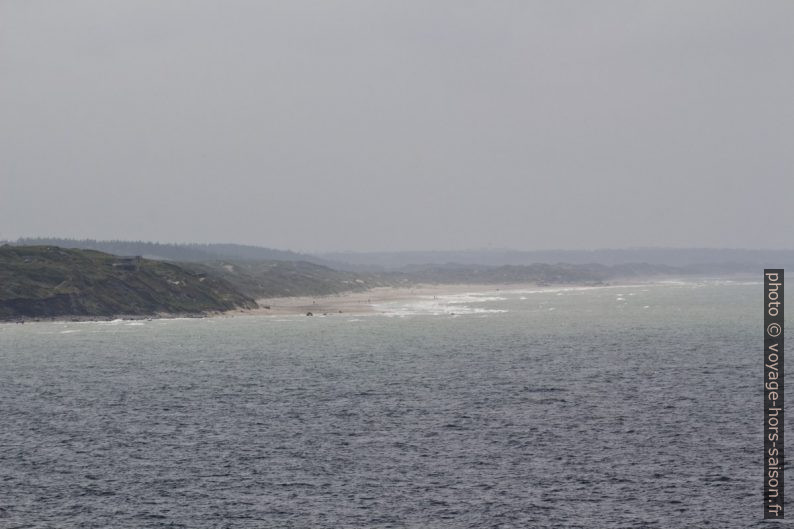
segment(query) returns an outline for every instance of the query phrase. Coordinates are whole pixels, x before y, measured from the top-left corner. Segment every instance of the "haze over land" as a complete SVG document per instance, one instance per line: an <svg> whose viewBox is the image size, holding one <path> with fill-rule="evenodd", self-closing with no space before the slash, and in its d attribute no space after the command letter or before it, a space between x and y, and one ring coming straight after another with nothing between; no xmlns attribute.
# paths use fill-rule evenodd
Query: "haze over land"
<svg viewBox="0 0 794 529"><path fill-rule="evenodd" d="M15 246L53 246L94 250L121 256L141 256L152 259L181 262L233 261L238 263L251 262L304 262L339 270L364 272L401 271L415 272L424 267L438 265L448 268L518 266L538 264L597 264L606 266L642 264L684 268L690 272L711 273L754 272L765 267L794 266L794 250L767 250L688 248L628 248L624 249L523 251L509 250L416 251L394 252L331 252L318 254L302 253L257 246L222 243L204 244L188 243L172 244L155 242L115 240L107 241L88 239L51 238L21 238L15 241L0 241Z"/></svg>
<svg viewBox="0 0 794 529"><path fill-rule="evenodd" d="M759 528L762 508L782 507L782 461L765 461L778 474L761 485L761 368L768 363L765 395L782 408L783 343L761 337L763 268L794 268L794 0L430 0L0 0L0 528L290 528L294 529L716 527ZM767 406L765 423L783 436L783 413ZM772 285L782 303L782 280Z"/></svg>
<svg viewBox="0 0 794 529"><path fill-rule="evenodd" d="M556 248L695 247L794 248L794 210L787 201L794 193L794 71L792 67L794 3L787 1L609 2L320 2L75 0L68 2L5 1L0 11L0 239L34 236L204 242L228 241L307 252L506 248L525 250Z"/></svg>
<svg viewBox="0 0 794 529"><path fill-rule="evenodd" d="M260 308L266 313L328 311L332 313L371 310L370 298L390 300L416 296L414 289L421 285L445 285L433 293L448 293L456 287L488 289L512 285L576 285L601 286L618 282L640 282L757 273L769 263L777 266L794 262L794 251L631 250L595 252L418 252L374 254L338 254L338 260L265 248L227 244L191 244L173 245L141 242L52 239L23 240L0 244L0 321L33 318L113 318L118 316L193 315ZM315 297L367 292L340 305L338 300L317 306ZM572 262L562 263L551 259L562 255ZM372 290L378 287L388 287L386 293ZM677 266L664 263L675 259ZM282 298L275 306L272 298ZM645 256L651 262L638 262Z"/></svg>

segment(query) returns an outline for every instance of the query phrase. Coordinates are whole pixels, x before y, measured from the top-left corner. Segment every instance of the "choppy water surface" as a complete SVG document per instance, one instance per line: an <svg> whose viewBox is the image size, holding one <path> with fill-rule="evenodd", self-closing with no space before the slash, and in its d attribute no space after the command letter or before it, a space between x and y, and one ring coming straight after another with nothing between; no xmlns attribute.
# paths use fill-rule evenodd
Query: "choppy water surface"
<svg viewBox="0 0 794 529"><path fill-rule="evenodd" d="M0 324L0 527L376 528L741 527L761 526L762 422L761 283L709 281L646 286L478 293L392 306L393 316L263 317L135 322Z"/></svg>

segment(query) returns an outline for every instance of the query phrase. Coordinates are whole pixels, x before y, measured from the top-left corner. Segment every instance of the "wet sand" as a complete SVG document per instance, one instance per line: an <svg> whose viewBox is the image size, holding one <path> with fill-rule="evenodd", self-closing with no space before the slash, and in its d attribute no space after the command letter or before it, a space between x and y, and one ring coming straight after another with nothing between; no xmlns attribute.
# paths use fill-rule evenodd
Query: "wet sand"
<svg viewBox="0 0 794 529"><path fill-rule="evenodd" d="M359 292L349 292L326 296L313 296L266 298L256 300L259 305L257 309L234 309L227 311L192 314L176 313L165 313L150 315L77 316L26 318L18 320L0 321L0 324L47 322L72 322L130 320L142 320L184 318L231 317L247 315L304 315L310 312L314 315L346 314L355 315L386 313L387 311L378 308L378 305L391 302L408 301L472 292L487 293L520 288L538 288L535 284L452 284L448 285L418 285L411 287L379 287Z"/></svg>
<svg viewBox="0 0 794 529"><path fill-rule="evenodd" d="M379 287L360 292L351 292L327 296L315 296L271 298L256 299L261 308L244 311L248 314L284 315L306 314L310 312L314 315L331 314L375 314L383 312L377 306L386 303L431 298L435 296L455 295L469 292L486 293L494 293L503 290L538 288L536 284L523 283L525 284L461 284L439 285L419 285L411 287Z"/></svg>

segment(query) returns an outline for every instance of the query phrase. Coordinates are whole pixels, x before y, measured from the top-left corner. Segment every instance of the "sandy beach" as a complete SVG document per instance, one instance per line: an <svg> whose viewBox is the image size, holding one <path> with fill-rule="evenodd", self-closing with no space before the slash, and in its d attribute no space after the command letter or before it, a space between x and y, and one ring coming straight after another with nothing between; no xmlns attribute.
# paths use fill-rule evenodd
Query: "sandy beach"
<svg viewBox="0 0 794 529"><path fill-rule="evenodd" d="M124 320L142 320L184 318L201 318L234 317L244 315L304 315L311 313L318 316L323 315L341 314L358 315L388 313L381 305L396 302L405 302L468 293L488 294L504 290L538 288L537 284L461 284L439 285L418 285L411 287L379 287L359 292L349 292L326 296L310 296L267 298L256 299L259 309L234 309L227 311L198 313L166 313L146 315L116 315L104 317L90 316L76 316L27 318L16 320L0 321L1 324L48 322L82 322Z"/></svg>
<svg viewBox="0 0 794 529"><path fill-rule="evenodd" d="M257 299L258 309L234 309L226 311L198 313L165 313L146 315L117 315L105 317L87 316L78 316L43 318L31 318L20 321L0 321L1 324L45 322L77 322L187 318L221 318L256 315L261 316L306 315L310 312L312 316L394 314L401 304L430 304L430 311L436 310L447 311L451 314L465 312L465 308L456 304L461 301L450 301L450 298L472 293L479 297L498 296L502 293L519 290L529 290L533 291L559 288L563 285L540 285L533 283L507 283L503 284L425 284L408 287L380 287L358 292L348 292L325 296L307 296L264 298ZM630 284L610 285L564 285L567 288L588 288L626 286L636 286L637 281Z"/></svg>
<svg viewBox="0 0 794 529"><path fill-rule="evenodd" d="M291 315L312 313L313 315L348 314L376 314L384 311L378 308L381 304L459 294L471 292L482 293L494 293L503 290L538 288L536 284L461 284L439 285L418 285L411 287L379 287L360 292L351 292L327 296L315 296L271 298L256 299L261 308L244 312L250 314Z"/></svg>

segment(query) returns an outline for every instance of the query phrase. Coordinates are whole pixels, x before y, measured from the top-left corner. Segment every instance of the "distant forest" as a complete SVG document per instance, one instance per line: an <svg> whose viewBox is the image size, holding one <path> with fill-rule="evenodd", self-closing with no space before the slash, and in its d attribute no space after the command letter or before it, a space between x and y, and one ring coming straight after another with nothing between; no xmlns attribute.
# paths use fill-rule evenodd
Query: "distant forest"
<svg viewBox="0 0 794 529"><path fill-rule="evenodd" d="M188 262L201 262L219 260L269 260L292 261L307 261L322 264L323 260L307 255L289 251L271 249L267 248L233 244L176 244L140 241L131 241L113 240L107 241L88 239L38 238L21 238L16 241L6 243L16 245L57 246L65 248L90 249L121 256L141 256L155 259Z"/></svg>
<svg viewBox="0 0 794 529"><path fill-rule="evenodd" d="M676 268L681 273L754 273L764 268L782 268L794 266L794 250L766 250L687 248L629 248L625 249L532 251L494 250L373 252L338 252L315 255L263 247L234 244L180 244L137 241L54 238L21 238L16 241L4 241L12 245L39 245L96 250L120 256L135 256L180 262L245 261L302 261L339 270L364 274L400 272L412 275L437 275L443 269L447 275L457 276L463 273L461 267L472 273L476 268L525 267L541 264L602 265L610 267L645 264L660 267Z"/></svg>
<svg viewBox="0 0 794 529"><path fill-rule="evenodd" d="M525 251L492 249L486 250L381 252L331 252L319 254L318 257L334 262L344 262L351 266L378 268L385 270L399 270L411 265L430 264L445 265L453 263L461 265L502 266L508 265L519 266L541 263L552 264L564 263L571 264L599 264L609 266L642 263L679 267L698 267L703 270L742 269L754 270L760 267L777 268L794 265L794 250L786 249L773 250L769 249L665 248L654 248L599 249L595 250L547 250Z"/></svg>

